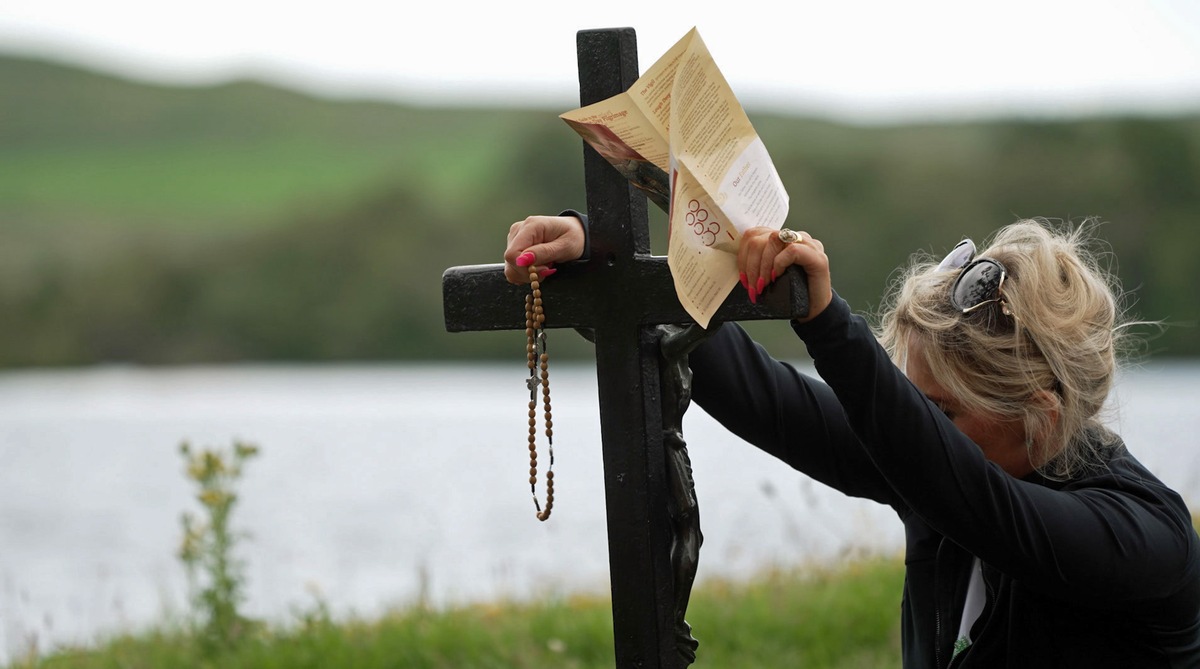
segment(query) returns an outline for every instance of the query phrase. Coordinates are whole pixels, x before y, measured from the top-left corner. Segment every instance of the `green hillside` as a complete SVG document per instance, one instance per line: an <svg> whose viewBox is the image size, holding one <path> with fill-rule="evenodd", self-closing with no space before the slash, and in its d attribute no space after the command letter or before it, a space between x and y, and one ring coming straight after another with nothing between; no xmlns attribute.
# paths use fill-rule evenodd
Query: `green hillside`
<svg viewBox="0 0 1200 669"><path fill-rule="evenodd" d="M0 207L21 222L63 224L97 219L117 225L172 226L214 229L276 225L289 221L289 211L343 207L372 192L408 183L438 199L452 198L464 182L480 179L549 120L526 112L475 112L321 100L247 81L210 88L185 89L148 86L32 61L0 59L0 82L7 94L0 100Z"/></svg>
<svg viewBox="0 0 1200 669"><path fill-rule="evenodd" d="M83 364L105 361L168 363L244 360L379 360L522 356L520 334L447 335L441 326L440 275L447 266L497 261L509 223L525 215L583 205L580 143L550 109L441 109L373 102L324 100L247 81L200 89L152 86L15 57L0 60L0 277L0 366ZM1099 230L1120 258L1119 274L1127 288L1137 288L1136 313L1175 324L1149 343L1154 355L1200 354L1200 293L1190 285L1200 266L1193 251L1200 208L1200 115L1183 118L1100 118L1060 121L1011 120L936 126L863 127L761 114L748 109L791 195L791 225L820 235L833 258L837 289L862 311L874 307L894 268L915 250L941 251L965 235L977 238L1021 215L1072 218L1095 215L1108 222ZM753 326L781 355L800 355L787 327ZM568 334L554 343L560 354L587 355L587 345Z"/></svg>

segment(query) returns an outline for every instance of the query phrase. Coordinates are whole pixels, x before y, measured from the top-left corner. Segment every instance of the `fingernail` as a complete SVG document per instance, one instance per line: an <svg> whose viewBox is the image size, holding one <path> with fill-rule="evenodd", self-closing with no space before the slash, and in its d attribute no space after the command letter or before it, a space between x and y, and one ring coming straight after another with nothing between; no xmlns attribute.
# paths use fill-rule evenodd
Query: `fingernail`
<svg viewBox="0 0 1200 669"><path fill-rule="evenodd" d="M743 272L739 272L739 279L744 289L748 290L749 288L747 275Z"/></svg>
<svg viewBox="0 0 1200 669"><path fill-rule="evenodd" d="M548 268L539 272L539 278L544 279L556 273L558 269L554 268Z"/></svg>
<svg viewBox="0 0 1200 669"><path fill-rule="evenodd" d="M777 278L777 274L776 270L773 269L771 275L771 283L775 282Z"/></svg>
<svg viewBox="0 0 1200 669"><path fill-rule="evenodd" d="M752 304L756 304L756 294L753 288L748 288L749 298Z"/></svg>
<svg viewBox="0 0 1200 669"><path fill-rule="evenodd" d="M756 289L756 293L761 294L765 288L766 282L763 277L759 277L757 283Z"/></svg>
<svg viewBox="0 0 1200 669"><path fill-rule="evenodd" d="M532 265L535 258L533 253L527 251L518 256L516 260L516 265L520 267L526 267Z"/></svg>

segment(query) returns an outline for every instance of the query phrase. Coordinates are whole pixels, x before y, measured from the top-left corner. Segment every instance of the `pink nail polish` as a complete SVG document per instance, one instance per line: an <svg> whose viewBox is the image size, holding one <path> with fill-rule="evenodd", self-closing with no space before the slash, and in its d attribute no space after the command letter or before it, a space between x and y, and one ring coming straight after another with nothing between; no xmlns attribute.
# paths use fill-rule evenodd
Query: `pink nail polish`
<svg viewBox="0 0 1200 669"><path fill-rule="evenodd" d="M527 251L518 256L516 260L516 265L520 267L526 267L532 265L535 258L533 253Z"/></svg>
<svg viewBox="0 0 1200 669"><path fill-rule="evenodd" d="M752 304L756 304L756 294L753 288L748 288L749 298Z"/></svg>
<svg viewBox="0 0 1200 669"><path fill-rule="evenodd" d="M544 279L556 273L558 269L554 268L548 268L539 272L539 278Z"/></svg>
<svg viewBox="0 0 1200 669"><path fill-rule="evenodd" d="M739 278L740 282L744 289L748 290L749 288L747 275L743 272L739 272Z"/></svg>
<svg viewBox="0 0 1200 669"><path fill-rule="evenodd" d="M757 283L756 287L756 291L759 295L762 293L765 287L766 283L765 279L763 277L759 277Z"/></svg>
<svg viewBox="0 0 1200 669"><path fill-rule="evenodd" d="M776 270L773 269L771 275L771 283L775 282L777 278L777 274Z"/></svg>

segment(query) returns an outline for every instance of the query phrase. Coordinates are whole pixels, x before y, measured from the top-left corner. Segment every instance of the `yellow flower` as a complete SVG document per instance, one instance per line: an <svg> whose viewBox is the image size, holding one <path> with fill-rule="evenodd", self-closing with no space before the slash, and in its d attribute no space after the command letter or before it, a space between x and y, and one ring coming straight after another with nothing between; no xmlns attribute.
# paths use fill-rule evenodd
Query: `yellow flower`
<svg viewBox="0 0 1200 669"><path fill-rule="evenodd" d="M205 471L206 479L223 474L227 471L227 466L220 454L213 451L205 451L203 459L203 464Z"/></svg>
<svg viewBox="0 0 1200 669"><path fill-rule="evenodd" d="M227 492L211 489L206 489L198 495L199 501L206 506L211 508L215 508L226 504L232 500L232 495Z"/></svg>
<svg viewBox="0 0 1200 669"><path fill-rule="evenodd" d="M201 523L196 523L192 516L185 514L183 518L184 535L179 550L179 557L186 562L190 562L198 558L202 550L206 534L208 530L207 526Z"/></svg>

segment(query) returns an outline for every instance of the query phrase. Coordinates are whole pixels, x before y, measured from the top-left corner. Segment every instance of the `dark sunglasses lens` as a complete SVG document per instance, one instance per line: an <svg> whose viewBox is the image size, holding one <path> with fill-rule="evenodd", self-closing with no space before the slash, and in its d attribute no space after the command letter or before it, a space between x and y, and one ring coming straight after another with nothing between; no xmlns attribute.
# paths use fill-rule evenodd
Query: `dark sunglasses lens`
<svg viewBox="0 0 1200 669"><path fill-rule="evenodd" d="M957 269L961 268L972 260L976 251L973 241L965 239L955 246L943 259L937 267L937 271L941 271Z"/></svg>
<svg viewBox="0 0 1200 669"><path fill-rule="evenodd" d="M966 311L985 302L997 299L1004 272L997 262L983 259L966 266L960 274L952 289L950 299L952 306L961 311Z"/></svg>

